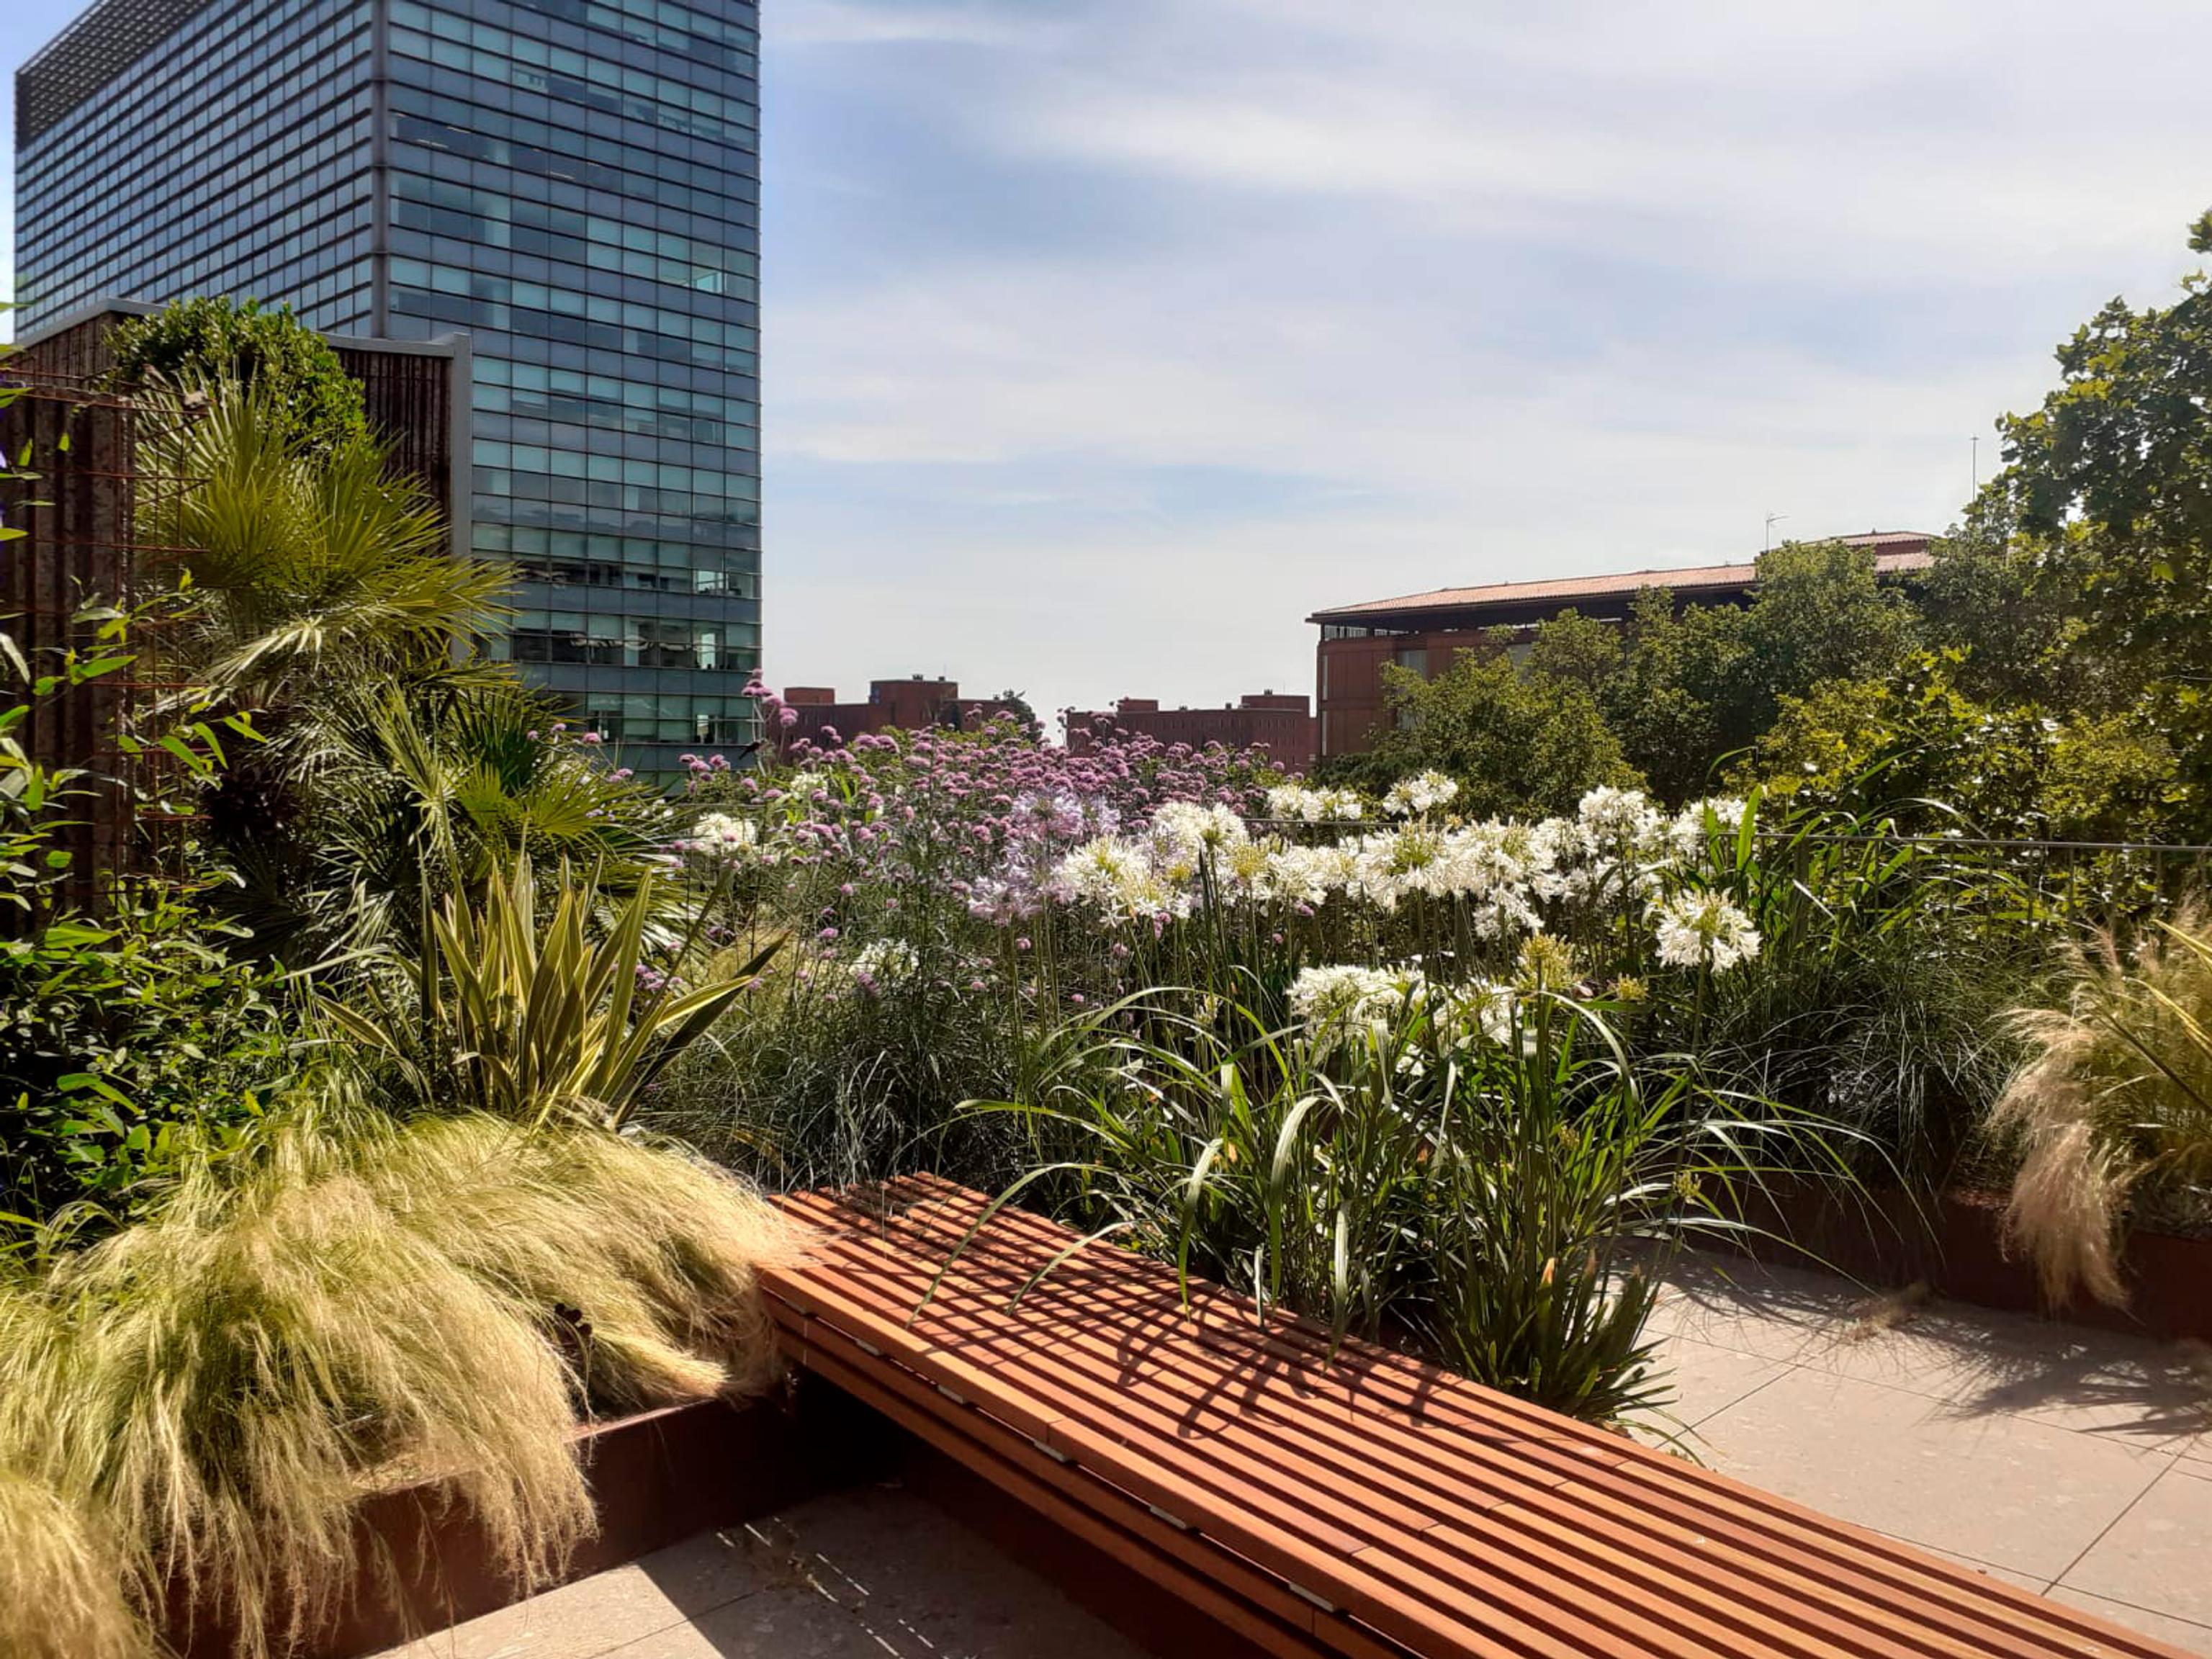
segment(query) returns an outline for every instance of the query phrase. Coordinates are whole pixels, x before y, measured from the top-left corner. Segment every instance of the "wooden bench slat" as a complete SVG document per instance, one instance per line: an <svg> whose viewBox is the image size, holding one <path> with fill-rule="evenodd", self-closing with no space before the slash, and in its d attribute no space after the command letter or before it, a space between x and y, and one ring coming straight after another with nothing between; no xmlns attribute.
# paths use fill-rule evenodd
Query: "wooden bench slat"
<svg viewBox="0 0 2212 1659"><path fill-rule="evenodd" d="M1632 1652L1673 1659L1874 1659L2103 1654L2119 1659L2164 1659L2174 1650L1784 1500L1362 1342L1335 1346L1322 1327L1274 1315L1261 1327L1249 1302L1194 1281L1188 1308L1171 1269L1106 1245L1086 1249L1008 1307L1013 1293L1073 1241L1063 1228L1016 1210L1001 1211L946 1265L988 1200L926 1176L861 1194L800 1194L787 1208L821 1235L811 1262L763 1277L780 1326L799 1356L898 1403L904 1425L927 1425L980 1464L1012 1459L1008 1477L1103 1526L1136 1548L1204 1576L1279 1632L1316 1597L1310 1634L1329 1651L1351 1652L1364 1623L1419 1654L1559 1659Z"/></svg>
<svg viewBox="0 0 2212 1659"><path fill-rule="evenodd" d="M1484 1451L1471 1458L1452 1445L1431 1442L1409 1453L1395 1437L1374 1434L1374 1419L1364 1425L1264 1395L1235 1413L1221 1403L1214 1382L1237 1364L1233 1357L1179 1344L1147 1353L1148 1368L1114 1382L1164 1395L1202 1414L1196 1423L1260 1456L1279 1446L1288 1458L1314 1460L1328 1476L1370 1486L1365 1506L1415 1533L1464 1516L1469 1509L1511 1504L1551 1546L1583 1553L1626 1580L1649 1579L1657 1589L1674 1585L1702 1607L1725 1615L1745 1606L1743 1576L1672 1539L1652 1548L1644 1516L1623 1513L1589 1488L1583 1489L1595 1500L1582 1529L1551 1529L1541 1505L1572 1477L1553 1470L1524 1478L1504 1455ZM1790 1611L1786 1620L1756 1614L1762 1632L1778 1651L1833 1655L1853 1627L1829 1611L1824 1601ZM1118 1358L1119 1340L1080 1322L1054 1328L1051 1351L1054 1355L1086 1352L1099 1358ZM1914 1656L1965 1654L1970 1650L1947 1635L1909 1645L1885 1638L1850 1650L1910 1659ZM1033 1291L1025 1304L1064 1315L1070 1303L1091 1299L1092 1285L1077 1281ZM1110 1316L1115 1304L1101 1297L1097 1305ZM987 1243L976 1254L989 1261L995 1255Z"/></svg>
<svg viewBox="0 0 2212 1659"><path fill-rule="evenodd" d="M1960 1651L1943 1623L1929 1617L1931 1599L1972 1621L1996 1619L2033 1651L2056 1655L2081 1653L2083 1641L2110 1644L2114 1631L2090 1616L1990 1578L1965 1572L1895 1541L1675 1460L1660 1460L1656 1484L1649 1456L1632 1459L1614 1449L1613 1488L1638 1507L1654 1507L1684 1522L1693 1532L1723 1528L1735 1533L1735 1549L1759 1549L1755 1535L1765 1530L1776 1562L1833 1587L1845 1606L1863 1607L1869 1599L1887 1605L1943 1652ZM1347 1356L1340 1369L1364 1372L1363 1385L1403 1408L1383 1420L1426 1422L1437 1416L1492 1431L1499 1418L1543 1418L1565 1435L1620 1448L1619 1439L1455 1378L1450 1390L1435 1390L1433 1370L1402 1356L1369 1349ZM1327 1356L1328 1334L1305 1322L1279 1319L1263 1333L1248 1321L1203 1324L1194 1340L1224 1337L1243 1346L1292 1350L1319 1364ZM1055 1250L1068 1235L1038 1218L1005 1211L1010 1231L1052 1238ZM1172 1271L1121 1253L1163 1285L1172 1288ZM1840 1581L1832 1575L1838 1554L1858 1570ZM963 1200L971 1216L981 1205L971 1194ZM1416 1379L1411 1392L1401 1384L1408 1374ZM1869 1585L1861 1573L1874 1574L1879 1587Z"/></svg>
<svg viewBox="0 0 2212 1659"><path fill-rule="evenodd" d="M1408 1536L1464 1512L1468 1505L1454 1502L1449 1484L1400 1458L1391 1447L1370 1437L1363 1444L1349 1423L1338 1429L1324 1414L1310 1414L1304 1427L1262 1405L1245 1415L1205 1425L1224 1444L1292 1469L1316 1457L1326 1463L1319 1473L1337 1483L1334 1490L1360 1494L1369 1511L1376 1508L1365 1487L1384 1489L1390 1482L1376 1472L1396 1458L1401 1472L1411 1468L1421 1484L1418 1491L1403 1482L1399 1488L1425 1500L1419 1508L1400 1503L1382 1519L1395 1522ZM1646 1559L1613 1550L1612 1564L1629 1563L1628 1579L1647 1578L1655 1592L1674 1590L1698 1609L1689 1616L1729 1618L1745 1604L1740 1586L1717 1581L1720 1575L1699 1572L1705 1564L1664 1547ZM1759 1628L1776 1652L1820 1656L1837 1654L1850 1628L1809 1609L1797 1626L1761 1617ZM933 1329L945 1334L945 1345L967 1350L960 1332L976 1315L963 1302L957 1275L933 1308ZM1054 1328L1041 1364L1052 1365L1103 1340L1077 1323ZM1526 1499L1539 1502L1563 1476L1547 1475L1544 1487L1510 1481L1491 1497L1498 1504L1521 1498L1523 1513L1538 1514ZM1895 1655L1962 1652L1960 1644L1948 1640L1939 1644L1854 1646L1855 1653L1875 1650ZM1109 1387L1118 1380L1141 1390L1176 1389L1175 1376L1153 1373L1137 1379L1100 1378ZM1080 1285L1032 1293L1031 1306L1083 1293ZM917 1299L927 1285L918 1275L907 1288ZM1556 1558L1545 1568L1547 1577L1565 1565ZM1220 1418L1218 1407L1206 1415Z"/></svg>

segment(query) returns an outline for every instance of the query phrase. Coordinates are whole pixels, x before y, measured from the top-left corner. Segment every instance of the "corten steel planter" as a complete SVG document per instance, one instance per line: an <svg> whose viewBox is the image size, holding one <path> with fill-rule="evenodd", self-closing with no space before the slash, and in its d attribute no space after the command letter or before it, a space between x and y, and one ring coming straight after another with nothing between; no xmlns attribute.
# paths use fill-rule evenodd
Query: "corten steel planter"
<svg viewBox="0 0 2212 1659"><path fill-rule="evenodd" d="M739 1524L859 1477L879 1452L879 1439L853 1422L854 1407L827 1390L802 1385L797 1394L734 1403L719 1400L659 1409L578 1430L599 1528L568 1561L558 1583L605 1570L706 1530ZM356 1522L362 1570L356 1594L334 1622L295 1653L295 1659L353 1659L513 1603L522 1589L500 1571L488 1537L470 1510L440 1481L379 1494L362 1504ZM228 1626L192 1613L181 1601L171 1608L165 1636L185 1659L229 1659L234 1644ZM380 1559L392 1563L398 1592L374 1566Z"/></svg>
<svg viewBox="0 0 2212 1659"><path fill-rule="evenodd" d="M2043 1299L2032 1262L2007 1255L2001 1235L2005 1194L1984 1191L1957 1191L1919 1201L1899 1191L1850 1196L1810 1184L1776 1188L1769 1201L1747 1206L1745 1218L1799 1247L1796 1250L1769 1241L1747 1241L1743 1253L1781 1265L1825 1267L1869 1285L1893 1287L1923 1281L1942 1296L1996 1310L2045 1314L2064 1321L2160 1339L2212 1340L2212 1239L2135 1231L2126 1237L2120 1267L2130 1300L2118 1309L2079 1294L2063 1307L2051 1307Z"/></svg>

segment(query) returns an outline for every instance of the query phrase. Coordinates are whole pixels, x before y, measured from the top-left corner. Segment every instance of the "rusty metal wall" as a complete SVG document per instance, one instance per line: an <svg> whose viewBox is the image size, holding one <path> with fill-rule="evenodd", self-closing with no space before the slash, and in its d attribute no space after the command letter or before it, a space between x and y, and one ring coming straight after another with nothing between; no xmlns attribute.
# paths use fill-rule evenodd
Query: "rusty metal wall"
<svg viewBox="0 0 2212 1659"><path fill-rule="evenodd" d="M35 674L52 672L67 650L99 652L99 623L80 619L88 605L128 606L137 601L148 562L135 534L137 491L133 412L128 401L91 390L72 377L24 374L10 367L4 380L16 389L0 392L0 452L9 464L0 481L0 522L21 533L0 541L0 622ZM128 644L137 660L124 671L32 701L17 735L31 757L44 767L85 771L73 787L58 843L72 858L59 897L80 908L95 907L112 878L146 870L148 849L133 803L149 763L125 753L117 740L159 678L156 630L140 630ZM9 687L9 706L23 701L25 687Z"/></svg>

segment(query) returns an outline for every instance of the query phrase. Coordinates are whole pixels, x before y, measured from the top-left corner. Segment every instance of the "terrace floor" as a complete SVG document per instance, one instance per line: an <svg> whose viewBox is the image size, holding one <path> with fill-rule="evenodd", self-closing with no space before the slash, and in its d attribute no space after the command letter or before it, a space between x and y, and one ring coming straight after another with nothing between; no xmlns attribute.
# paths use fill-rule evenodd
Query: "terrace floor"
<svg viewBox="0 0 2212 1659"><path fill-rule="evenodd" d="M1696 1261L1676 1272L1655 1316L1681 1398L1673 1409L1690 1450L1708 1466L1832 1515L1887 1533L2190 1650L2212 1655L2212 1348L2155 1341L1944 1302L1916 1310L1875 1301L1826 1274Z"/></svg>
<svg viewBox="0 0 2212 1659"><path fill-rule="evenodd" d="M1677 1271L1655 1317L1682 1397L1674 1411L1687 1447L1708 1466L2212 1656L2212 1349L2145 1340L1945 1303L1915 1310L1877 1304L1823 1274L1697 1261ZM702 1536L395 1650L392 1659L1135 1659L1138 1650L925 1500L896 1488L872 1487L823 1497L752 1526Z"/></svg>

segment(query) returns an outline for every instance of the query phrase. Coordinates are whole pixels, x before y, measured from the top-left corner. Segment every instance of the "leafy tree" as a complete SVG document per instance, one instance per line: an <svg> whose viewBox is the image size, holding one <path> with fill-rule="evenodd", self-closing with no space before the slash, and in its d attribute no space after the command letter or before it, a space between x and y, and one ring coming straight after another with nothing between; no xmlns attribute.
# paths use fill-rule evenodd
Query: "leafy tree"
<svg viewBox="0 0 2212 1659"><path fill-rule="evenodd" d="M65 832L89 788L117 786L80 769L45 766L27 750L20 735L38 702L116 677L134 661L127 635L137 617L98 610L82 617L89 647L30 664L0 635L19 694L0 708L0 1231L66 1218L82 1224L127 1212L189 1152L217 1150L258 1119L260 1101L290 1076L299 1045L281 1003L280 979L247 961L234 930L196 904L191 884L173 880L115 889L94 913L81 907ZM161 734L161 746L192 775L210 776L234 740L252 740L250 727L187 709ZM117 731L109 742L130 749L140 740Z"/></svg>
<svg viewBox="0 0 2212 1659"><path fill-rule="evenodd" d="M2185 798L2176 751L2142 711L2106 714L2079 710L2061 715L2035 703L1991 705L1976 701L1958 684L1960 654L1919 653L1899 672L1883 679L1834 680L1785 702L1780 719L1735 769L1735 782L1855 812L1888 810L1915 830L1963 825L1985 835L2063 840L2155 839L2172 832Z"/></svg>
<svg viewBox="0 0 2212 1659"><path fill-rule="evenodd" d="M1679 605L1672 591L1655 586L1638 592L1626 623L1617 626L1567 612L1536 629L1527 657L1530 671L1588 686L1627 758L1662 799L1679 802L1705 792L1724 757L1753 744L1772 725L1786 699L1803 696L1825 680L1887 674L1915 643L1921 626L1908 596L1877 578L1874 554L1838 543L1789 544L1767 554L1759 564L1759 583L1749 606Z"/></svg>
<svg viewBox="0 0 2212 1659"><path fill-rule="evenodd" d="M289 434L318 450L338 449L365 442L371 437L361 387L347 374L329 343L295 318L288 307L263 311L256 302L203 296L173 302L160 312L119 324L108 337L114 384L136 391L161 386L178 392L199 393L217 384L231 381L256 389L283 417Z"/></svg>
<svg viewBox="0 0 2212 1659"><path fill-rule="evenodd" d="M1462 653L1434 680L1395 665L1384 668L1385 692L1396 721L1371 751L1330 769L1337 775L1380 791L1401 776L1431 768L1453 776L1462 787L1455 805L1472 815L1541 815L1571 811L1583 793L1601 784L1626 785L1639 782L1588 687L1568 679L1516 668L1500 638L1483 649Z"/></svg>
<svg viewBox="0 0 2212 1659"><path fill-rule="evenodd" d="M2063 651L2096 665L2087 688L2104 714L2137 706L2171 740L2191 801L2184 816L2196 836L2212 832L2212 278L2201 271L2186 277L2175 303L2136 311L2116 297L2057 352L2062 380L2035 410L2001 420L2006 465L1972 506L1968 539L2021 562L2022 597L2067 620L2045 633L2045 660ZM2212 213L2191 228L2191 248L2212 253Z"/></svg>

